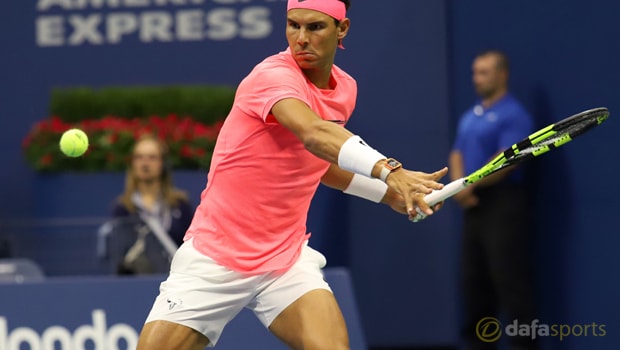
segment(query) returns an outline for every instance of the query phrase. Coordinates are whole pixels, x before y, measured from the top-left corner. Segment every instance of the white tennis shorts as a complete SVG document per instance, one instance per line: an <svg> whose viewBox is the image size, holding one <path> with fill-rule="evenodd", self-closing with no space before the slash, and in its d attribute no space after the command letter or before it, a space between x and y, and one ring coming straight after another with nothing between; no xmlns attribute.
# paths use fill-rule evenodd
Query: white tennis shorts
<svg viewBox="0 0 620 350"><path fill-rule="evenodd" d="M160 291L147 318L146 323L156 320L165 320L186 326L196 330L205 335L210 340L210 347L215 346L225 325L230 321L245 307L251 309L265 327L268 327L281 312L301 296L312 290L321 289L331 290L323 277L321 269L327 262L322 254L306 245L303 248L299 259L288 271L277 273L272 272L258 275L244 275L217 264L214 260L197 251L190 240L181 245L173 258L170 275L160 286Z"/></svg>

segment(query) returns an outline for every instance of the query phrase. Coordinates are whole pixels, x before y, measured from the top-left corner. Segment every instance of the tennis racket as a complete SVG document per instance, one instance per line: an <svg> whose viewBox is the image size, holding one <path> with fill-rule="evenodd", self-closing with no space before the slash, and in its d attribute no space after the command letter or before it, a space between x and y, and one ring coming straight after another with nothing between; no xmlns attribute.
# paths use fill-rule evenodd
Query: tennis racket
<svg viewBox="0 0 620 350"><path fill-rule="evenodd" d="M425 202L431 207L444 200L453 196L468 186L477 182L489 175L509 166L517 164L541 155L567 143L605 121L609 115L608 108L600 107L591 110L587 110L550 125L532 134L523 140L506 149L492 160L468 176L453 181L446 185L440 190L436 190L424 197ZM416 223L427 216L418 210L418 214L410 220Z"/></svg>

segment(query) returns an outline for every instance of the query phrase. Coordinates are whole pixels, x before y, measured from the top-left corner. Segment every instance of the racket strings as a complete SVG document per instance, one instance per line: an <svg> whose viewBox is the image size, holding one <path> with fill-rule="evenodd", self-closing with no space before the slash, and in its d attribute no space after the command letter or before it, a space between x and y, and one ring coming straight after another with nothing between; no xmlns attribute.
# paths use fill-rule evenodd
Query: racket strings
<svg viewBox="0 0 620 350"><path fill-rule="evenodd" d="M563 132L555 134L546 138L535 144L531 144L531 145L520 150L518 156L525 156L531 154L535 155L540 153L545 152L552 148L563 144L571 140L570 132L567 130Z"/></svg>
<svg viewBox="0 0 620 350"><path fill-rule="evenodd" d="M605 108L597 108L565 119L555 124L550 125L536 132L520 142L507 149L486 165L464 178L465 183L472 184L493 173L508 167L538 156L571 141L576 137L600 124L608 118L610 112Z"/></svg>
<svg viewBox="0 0 620 350"><path fill-rule="evenodd" d="M590 118L586 118L562 127L558 130L549 130L550 134L546 137L541 138L539 137L536 143L531 143L519 150L518 156L522 157L525 156L532 155L536 156L543 153L560 146L570 141L574 138L594 127L600 123L597 117L591 116Z"/></svg>

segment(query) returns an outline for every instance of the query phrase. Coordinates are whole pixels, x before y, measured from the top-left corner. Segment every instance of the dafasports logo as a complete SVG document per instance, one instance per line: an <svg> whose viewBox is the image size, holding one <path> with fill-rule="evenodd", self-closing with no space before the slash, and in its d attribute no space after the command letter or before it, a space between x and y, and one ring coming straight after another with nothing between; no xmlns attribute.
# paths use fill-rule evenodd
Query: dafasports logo
<svg viewBox="0 0 620 350"><path fill-rule="evenodd" d="M39 334L33 329L28 327L18 327L9 332L8 321L5 317L0 317L0 350L21 350L23 345L27 345L30 350L85 350L86 348L96 350L108 350L135 349L137 345L138 335L135 329L129 325L120 323L107 327L105 311L97 309L92 311L92 324L81 325L72 332L63 326L55 325L49 327Z"/></svg>
<svg viewBox="0 0 620 350"><path fill-rule="evenodd" d="M562 341L568 337L602 337L607 334L606 325L593 322L589 324L550 324L540 323L539 319L534 319L531 323L521 324L516 320L504 327L498 319L493 317L484 317L476 324L476 335L481 341L490 343L498 341L503 335L511 337L527 337L533 339L540 337L555 337Z"/></svg>

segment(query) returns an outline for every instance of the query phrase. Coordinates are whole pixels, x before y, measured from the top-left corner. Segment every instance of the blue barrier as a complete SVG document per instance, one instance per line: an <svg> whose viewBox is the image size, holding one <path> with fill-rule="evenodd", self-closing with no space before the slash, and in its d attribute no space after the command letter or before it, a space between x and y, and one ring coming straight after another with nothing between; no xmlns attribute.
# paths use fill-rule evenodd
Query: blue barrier
<svg viewBox="0 0 620 350"><path fill-rule="evenodd" d="M0 284L0 350L20 350L27 344L29 349L52 350L84 349L107 350L134 349L144 320L158 291L158 287L164 276L120 278L113 277L91 278L53 278L46 281L17 284ZM288 349L265 329L249 310L243 310L226 328L216 348L221 350L246 349L260 349L283 350ZM351 349L360 350L367 348L358 315L353 291L348 271L343 268L327 268L324 275L339 302L346 321L350 337Z"/></svg>

